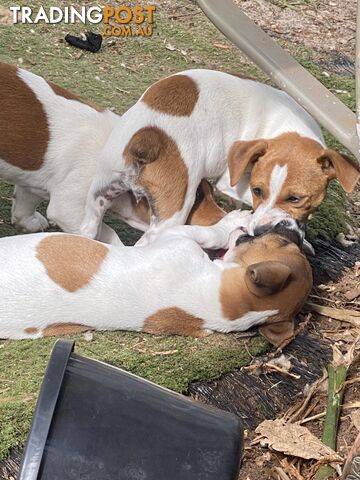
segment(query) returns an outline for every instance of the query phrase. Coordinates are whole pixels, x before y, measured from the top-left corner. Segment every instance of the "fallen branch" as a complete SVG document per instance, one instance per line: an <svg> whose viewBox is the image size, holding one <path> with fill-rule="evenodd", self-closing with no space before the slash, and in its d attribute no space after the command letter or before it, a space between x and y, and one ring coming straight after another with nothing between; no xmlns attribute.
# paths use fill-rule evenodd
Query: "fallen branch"
<svg viewBox="0 0 360 480"><path fill-rule="evenodd" d="M305 412L312 398L316 391L319 387L327 378L327 372L324 370L323 376L310 387L307 397L301 403L300 408L296 407L291 407L288 412L284 415L284 419L293 423L298 420L301 415Z"/></svg>
<svg viewBox="0 0 360 480"><path fill-rule="evenodd" d="M333 346L333 360L328 366L328 397L326 414L322 438L323 444L336 451L336 446L338 426L341 409L341 405L344 392L344 386L348 370L354 359L354 353L358 338L351 347L346 355L343 355L336 346ZM335 474L335 469L329 464L327 464L320 467L320 468L315 476L315 480L323 480Z"/></svg>
<svg viewBox="0 0 360 480"><path fill-rule="evenodd" d="M321 412L321 413L308 417L305 418L299 421L299 424L302 425L305 423L316 420L322 418L326 415L326 412Z"/></svg>
<svg viewBox="0 0 360 480"><path fill-rule="evenodd" d="M306 310L314 311L324 316L327 316L334 319L341 321L347 322L356 327L360 327L360 312L355 310L351 310L339 309L333 308L311 303L307 303L305 306Z"/></svg>

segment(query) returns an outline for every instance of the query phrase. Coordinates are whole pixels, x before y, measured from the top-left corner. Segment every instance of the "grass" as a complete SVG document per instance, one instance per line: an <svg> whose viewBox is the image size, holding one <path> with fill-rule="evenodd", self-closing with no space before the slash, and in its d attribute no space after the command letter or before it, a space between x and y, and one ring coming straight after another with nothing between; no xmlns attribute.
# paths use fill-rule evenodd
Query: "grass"
<svg viewBox="0 0 360 480"><path fill-rule="evenodd" d="M66 33L77 33L85 28L78 25L68 26L28 25L0 26L0 60L21 66L67 88L85 98L121 113L133 104L146 87L161 77L173 72L189 68L212 68L245 73L261 80L266 80L265 76L230 44L208 21L202 14L184 17L177 21L168 21L168 12L158 8L154 37L150 39L117 39L112 43L106 40L100 53L94 54L74 49L62 41ZM175 337L156 337L125 332L111 333L95 333L92 342L86 342L83 336L76 336L77 352L111 363L179 392L184 392L191 381L214 379L227 372L247 364L251 357L264 351L266 344L259 337L245 342L234 335L214 335L206 339L198 339ZM11 448L23 445L26 436L40 383L55 339L43 339L34 341L0 342L0 458L5 456ZM310 234L316 236L320 234L331 238L345 228L343 194L330 191L329 198L309 226ZM321 78L321 70L312 60L311 50L301 50L295 53L309 69L334 89L349 90L350 98L345 95L350 107L354 105L354 85L352 81L332 74L327 78ZM10 221L12 186L0 180L0 236L13 235L17 233ZM112 219L108 219L126 243L131 244L138 238L138 232ZM198 12L197 6L182 0L176 2L176 14ZM3 0L3 6L13 5L12 0ZM38 8L40 1L34 0L30 3ZM63 6L67 3L59 0L56 5ZM47 0L45 6L54 3Z"/></svg>
<svg viewBox="0 0 360 480"><path fill-rule="evenodd" d="M233 335L213 335L204 339L197 339L182 337L157 337L149 335L126 332L108 332L106 333L95 333L92 342L87 342L83 336L72 336L76 341L76 352L120 367L178 392L185 392L190 382L202 379L212 379L249 363L251 356L265 351L267 343L258 337L247 341L238 339ZM1 366L0 381L0 458L4 457L10 448L23 445L27 434L38 391L55 338L47 338L33 341L4 342L0 344L0 362Z"/></svg>

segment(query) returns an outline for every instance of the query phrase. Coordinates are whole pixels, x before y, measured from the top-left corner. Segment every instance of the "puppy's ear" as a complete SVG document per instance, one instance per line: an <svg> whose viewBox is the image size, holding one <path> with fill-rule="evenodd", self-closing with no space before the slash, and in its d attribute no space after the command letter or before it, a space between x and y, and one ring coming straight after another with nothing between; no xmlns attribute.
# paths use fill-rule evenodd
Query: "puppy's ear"
<svg viewBox="0 0 360 480"><path fill-rule="evenodd" d="M351 192L355 187L360 177L360 167L348 157L340 154L334 150L329 149L325 149L321 156L317 158L317 162L321 165L322 170L327 177L329 181L335 178L337 178L346 192Z"/></svg>
<svg viewBox="0 0 360 480"><path fill-rule="evenodd" d="M294 337L294 320L286 320L281 322L261 326L259 329L260 334L264 336L273 346L279 347Z"/></svg>
<svg viewBox="0 0 360 480"><path fill-rule="evenodd" d="M230 182L231 186L235 186L238 182L240 178L244 173L246 169L250 164L254 164L262 155L264 155L268 147L268 143L264 140L253 140L249 141L236 141L230 148L228 160L228 164L230 175Z"/></svg>
<svg viewBox="0 0 360 480"><path fill-rule="evenodd" d="M275 261L264 261L249 266L246 271L245 276L245 282L250 292L259 297L264 297L281 291L285 286L291 274L291 269L285 264Z"/></svg>
<svg viewBox="0 0 360 480"><path fill-rule="evenodd" d="M135 133L125 148L124 155L127 165L131 165L132 163L137 162L145 164L150 163L158 159L160 153L166 146L166 141L162 132L154 127L145 127Z"/></svg>

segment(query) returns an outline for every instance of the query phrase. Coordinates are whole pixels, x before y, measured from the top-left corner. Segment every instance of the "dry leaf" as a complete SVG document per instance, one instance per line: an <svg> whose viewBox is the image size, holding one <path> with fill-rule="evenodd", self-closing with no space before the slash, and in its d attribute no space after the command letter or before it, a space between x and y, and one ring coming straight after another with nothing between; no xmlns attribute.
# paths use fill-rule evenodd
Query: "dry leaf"
<svg viewBox="0 0 360 480"><path fill-rule="evenodd" d="M287 423L282 419L266 420L257 427L256 432L264 438L260 441L275 450L285 454L307 459L314 459L319 460L325 457L337 457L337 455L333 450L326 446L305 427L295 424Z"/></svg>
<svg viewBox="0 0 360 480"><path fill-rule="evenodd" d="M226 49L230 49L233 48L229 45L217 43L214 43L213 46L217 48Z"/></svg>
<svg viewBox="0 0 360 480"><path fill-rule="evenodd" d="M360 337L357 337L357 338L353 343L345 354L344 354L338 349L336 345L333 345L333 359L332 363L335 368L339 366L344 365L348 369L353 362L356 355L356 349L358 346Z"/></svg>
<svg viewBox="0 0 360 480"><path fill-rule="evenodd" d="M94 336L92 331L86 331L83 335L83 337L86 342L90 342L92 341Z"/></svg>
<svg viewBox="0 0 360 480"><path fill-rule="evenodd" d="M351 413L350 416L352 421L354 425L357 429L359 432L360 430L360 410L358 410L356 411Z"/></svg>
<svg viewBox="0 0 360 480"><path fill-rule="evenodd" d="M13 17L11 11L7 8L5 7L0 5L0 24L6 25L10 25L13 24Z"/></svg>
<svg viewBox="0 0 360 480"><path fill-rule="evenodd" d="M174 46L169 43L167 44L166 44L165 48L168 50L173 51L177 50L176 49Z"/></svg>

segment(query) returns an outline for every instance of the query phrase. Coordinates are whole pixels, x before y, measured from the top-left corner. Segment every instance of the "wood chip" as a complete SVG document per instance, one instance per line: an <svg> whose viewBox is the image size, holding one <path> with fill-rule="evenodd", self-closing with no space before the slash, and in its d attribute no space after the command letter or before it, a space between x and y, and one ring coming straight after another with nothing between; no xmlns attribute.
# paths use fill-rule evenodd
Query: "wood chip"
<svg viewBox="0 0 360 480"><path fill-rule="evenodd" d="M285 473L283 469L279 467L275 467L274 469L279 476L280 479L283 480L291 480L289 476Z"/></svg>

